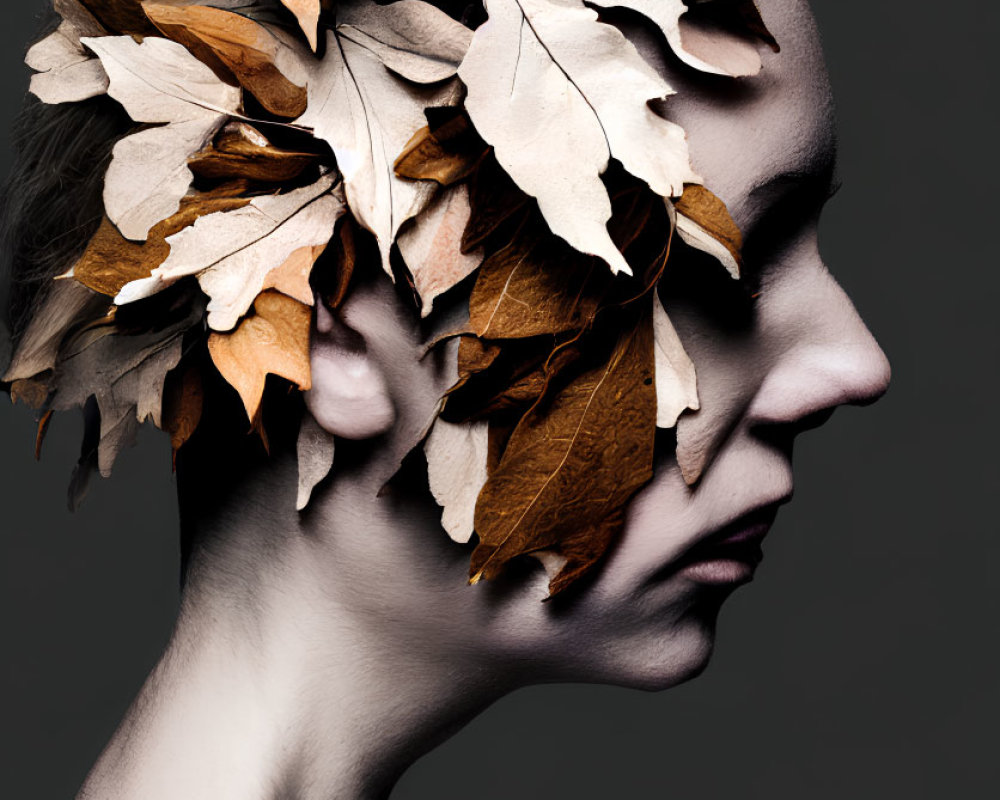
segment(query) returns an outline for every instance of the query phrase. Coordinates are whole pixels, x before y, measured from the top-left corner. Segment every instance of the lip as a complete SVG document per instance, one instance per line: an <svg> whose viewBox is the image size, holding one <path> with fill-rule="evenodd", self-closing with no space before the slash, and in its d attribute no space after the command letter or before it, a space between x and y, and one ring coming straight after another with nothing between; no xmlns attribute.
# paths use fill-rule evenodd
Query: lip
<svg viewBox="0 0 1000 800"><path fill-rule="evenodd" d="M750 581L763 558L762 543L774 522L780 505L791 499L789 495L778 500L755 507L728 523L698 538L684 551L661 570L659 577L680 576L698 584L721 586L736 586Z"/></svg>

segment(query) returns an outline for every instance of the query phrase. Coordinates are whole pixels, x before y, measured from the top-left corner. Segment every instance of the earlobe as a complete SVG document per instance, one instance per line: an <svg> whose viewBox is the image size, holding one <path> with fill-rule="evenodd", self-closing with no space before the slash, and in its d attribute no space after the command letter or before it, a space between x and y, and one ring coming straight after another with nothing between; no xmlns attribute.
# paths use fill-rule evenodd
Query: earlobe
<svg viewBox="0 0 1000 800"><path fill-rule="evenodd" d="M313 388L304 393L305 405L322 428L333 435L349 439L371 438L387 432L395 422L396 412L382 368L370 356L363 336L335 316L317 296L315 319L312 335L310 357Z"/></svg>

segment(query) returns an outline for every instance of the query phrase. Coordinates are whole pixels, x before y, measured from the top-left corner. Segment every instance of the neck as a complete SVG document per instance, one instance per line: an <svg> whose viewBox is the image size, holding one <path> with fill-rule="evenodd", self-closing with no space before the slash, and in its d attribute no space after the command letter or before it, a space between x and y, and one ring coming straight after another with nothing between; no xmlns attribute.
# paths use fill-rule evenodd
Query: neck
<svg viewBox="0 0 1000 800"><path fill-rule="evenodd" d="M471 656L401 640L388 612L385 621L333 584L316 542L294 517L287 520L276 547L274 521L250 523L243 519L236 536L216 535L193 558L176 630L167 650L81 791L80 800L231 800L319 800L386 797L404 769L491 703L504 691ZM359 498L349 495L344 502L356 511ZM238 559L226 542L239 543Z"/></svg>

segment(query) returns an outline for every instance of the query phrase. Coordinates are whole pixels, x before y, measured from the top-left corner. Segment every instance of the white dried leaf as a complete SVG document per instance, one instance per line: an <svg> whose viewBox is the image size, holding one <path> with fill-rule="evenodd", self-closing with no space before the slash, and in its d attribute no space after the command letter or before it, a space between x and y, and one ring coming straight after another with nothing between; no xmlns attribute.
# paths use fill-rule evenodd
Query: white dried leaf
<svg viewBox="0 0 1000 800"><path fill-rule="evenodd" d="M432 83L454 77L467 51L472 38L472 31L436 7L420 0L399 0L373 14L370 3L347 4L338 10L338 34L374 52L388 68L409 80L421 83Z"/></svg>
<svg viewBox="0 0 1000 800"><path fill-rule="evenodd" d="M110 79L108 94L120 103L135 122L164 124L124 138L114 148L112 161L105 180L104 202L106 213L126 238L143 241L155 224L176 212L193 176L187 165L187 158L204 147L240 105L242 91L219 80L211 70L177 43L156 37L148 37L138 44L131 36L84 38L83 43L98 55Z"/></svg>
<svg viewBox="0 0 1000 800"><path fill-rule="evenodd" d="M682 214L676 213L676 232L686 244L707 254L717 259L734 279L738 279L740 275L740 268L739 264L731 251L701 225Z"/></svg>
<svg viewBox="0 0 1000 800"><path fill-rule="evenodd" d="M422 301L422 316L426 317L431 313L434 299L466 278L480 266L484 258L484 252L480 249L468 254L461 252L462 237L471 214L467 184L462 183L442 191L398 238L400 252L413 278L415 287Z"/></svg>
<svg viewBox="0 0 1000 800"><path fill-rule="evenodd" d="M611 215L610 199L601 178L612 156L663 198L680 195L685 183L701 183L691 167L684 130L653 112L648 102L674 94L671 88L642 58L633 45L613 26L598 22L597 13L578 0L486 0L490 19L477 29L459 75L469 90L465 106L479 134L492 145L499 163L522 190L536 198L550 229L579 251L601 257L616 272L631 272L605 227Z"/></svg>
<svg viewBox="0 0 1000 800"><path fill-rule="evenodd" d="M263 289L271 272L281 268L294 253L304 247L325 245L332 236L336 222L346 209L340 193L331 193L337 177L329 173L314 184L284 194L256 197L248 205L238 209L204 215L191 226L166 239L171 248L168 258L148 277L128 283L114 300L121 305L148 297L186 276L197 275L203 291L211 298L208 308L208 325L216 331L231 330Z"/></svg>
<svg viewBox="0 0 1000 800"><path fill-rule="evenodd" d="M667 429L674 427L682 413L687 410L699 410L699 401L695 368L668 316L657 293L653 292L653 304L655 383L657 402L657 427Z"/></svg>
<svg viewBox="0 0 1000 800"><path fill-rule="evenodd" d="M36 73L31 76L29 91L47 104L77 102L103 94L108 90L109 80L101 62L82 46L81 37L92 33L83 33L71 22L64 20L56 31L30 48L24 62Z"/></svg>
<svg viewBox="0 0 1000 800"><path fill-rule="evenodd" d="M435 422L424 446L428 469L429 486L436 501L443 508L442 526L453 540L460 543L467 543L473 535L476 502L480 492L487 479L488 437L488 422L456 423L447 422L439 418Z"/></svg>
<svg viewBox="0 0 1000 800"><path fill-rule="evenodd" d="M321 426L308 410L304 410L297 445L298 475L298 489L296 509L302 512L308 505L315 487L326 478L333 466L335 451L335 437Z"/></svg>
<svg viewBox="0 0 1000 800"><path fill-rule="evenodd" d="M413 181L397 178L392 165L414 133L426 124L424 112L427 107L453 105L459 100L459 85L453 80L433 86L415 85L390 71L380 56L393 46L377 36L395 7L366 4L347 4L341 12L351 21L350 31L328 31L326 52L323 60L311 66L308 81L309 108L296 122L330 144L344 179L347 202L359 223L375 235L382 256L383 268L392 276L389 258L392 245L402 224L422 211L433 196L436 184L429 181ZM415 70L413 59L433 60L430 54L410 54L408 69ZM447 55L451 46L446 40L441 51Z"/></svg>
<svg viewBox="0 0 1000 800"><path fill-rule="evenodd" d="M739 77L756 75L761 69L761 59L756 47L753 43L685 18L689 6L682 0L591 0L592 5L607 8L628 8L650 19L660 29L669 45L677 57L688 66L706 73Z"/></svg>

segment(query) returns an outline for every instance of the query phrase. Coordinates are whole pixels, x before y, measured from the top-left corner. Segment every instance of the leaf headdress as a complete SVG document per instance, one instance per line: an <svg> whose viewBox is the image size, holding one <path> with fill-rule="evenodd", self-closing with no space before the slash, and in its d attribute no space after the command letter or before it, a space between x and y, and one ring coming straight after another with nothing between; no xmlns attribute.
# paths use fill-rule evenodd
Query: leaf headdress
<svg viewBox="0 0 1000 800"><path fill-rule="evenodd" d="M675 238L712 255L736 278L740 269L741 233L690 164L685 132L650 105L675 93L620 30L600 16L623 8L657 26L676 57L693 69L735 78L761 70L760 43L777 48L752 0L494 0L468 6L461 21L423 0L53 0L61 26L28 51L32 92L46 104L75 103L107 93L138 126L115 145L104 183L104 219L79 259L58 279L24 331L4 379L13 396L40 408L44 425L52 411L97 402L93 456L79 467L72 491L79 495L91 466L108 475L117 454L147 418L170 433L175 453L193 435L201 416L200 376L188 355L200 348L240 397L250 421L259 429L266 376L275 375L301 390L310 388L309 336L315 298L334 308L343 301L358 263L355 241L370 236L382 270L412 285L423 316L432 315L435 298L470 280L468 324L458 331L458 376L424 442L430 489L443 510L442 526L459 543L477 538L469 579L494 578L512 558L533 554L547 567L553 595L592 569L621 528L626 504L652 477L654 435L699 406L695 371L656 293ZM333 441L306 415L300 437L300 508L332 464ZM686 480L697 481L699 465L681 463Z"/></svg>

